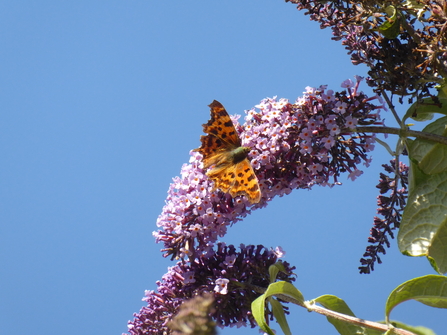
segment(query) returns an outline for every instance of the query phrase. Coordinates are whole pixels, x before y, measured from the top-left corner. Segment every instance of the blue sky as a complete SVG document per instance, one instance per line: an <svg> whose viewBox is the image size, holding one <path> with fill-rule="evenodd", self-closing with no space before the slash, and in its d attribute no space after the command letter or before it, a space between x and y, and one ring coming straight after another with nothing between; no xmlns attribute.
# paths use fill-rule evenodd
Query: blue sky
<svg viewBox="0 0 447 335"><path fill-rule="evenodd" d="M343 47L330 39L331 33L312 22L291 4L278 0L208 1L83 1L69 2L41 1L1 1L0 6L0 107L0 149L2 160L0 167L0 334L120 334L127 330L127 322L143 305L144 290L157 288L155 284L173 263L163 258L152 236L171 181L189 157L189 151L199 146L202 126L209 118L208 104L215 99L223 103L230 114L241 114L266 97L278 96L294 100L309 86L327 85L337 91L344 79L366 74L366 68L352 65ZM365 248L376 207L377 183L381 165L391 158L377 145L372 166L354 183L342 176L343 185L335 188L316 188L310 191L295 190L291 195L273 200L267 208L257 211L231 228L222 241L234 244L262 244L268 247L282 246L287 253L285 260L297 267L297 286L307 300L325 294L334 294L344 299L358 316L370 320L382 320L387 294L403 281L434 272L424 258L414 259L400 255L394 242L372 275L359 275L357 268ZM441 333L445 312L411 302L397 307L391 317L415 325L426 325ZM292 306L291 328L295 334L337 334L323 317ZM259 334L256 329L224 329L220 335ZM384 115L388 124L392 125L392 115Z"/></svg>

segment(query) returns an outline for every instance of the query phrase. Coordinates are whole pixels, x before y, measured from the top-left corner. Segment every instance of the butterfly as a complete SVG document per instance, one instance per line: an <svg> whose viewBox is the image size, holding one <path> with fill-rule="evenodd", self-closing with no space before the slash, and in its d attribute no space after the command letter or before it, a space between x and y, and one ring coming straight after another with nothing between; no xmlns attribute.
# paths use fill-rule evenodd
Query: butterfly
<svg viewBox="0 0 447 335"><path fill-rule="evenodd" d="M215 187L226 193L228 193L233 197L240 195L245 195L251 204L260 202L261 193L258 181L250 162L247 158L251 148L241 146L241 140L237 133L232 121L226 110L220 102L214 100L209 106L211 109L211 118L207 124L203 124L203 130L207 135L201 135L201 147L194 150L202 154L203 158L203 168L207 170L206 175L215 183Z"/></svg>

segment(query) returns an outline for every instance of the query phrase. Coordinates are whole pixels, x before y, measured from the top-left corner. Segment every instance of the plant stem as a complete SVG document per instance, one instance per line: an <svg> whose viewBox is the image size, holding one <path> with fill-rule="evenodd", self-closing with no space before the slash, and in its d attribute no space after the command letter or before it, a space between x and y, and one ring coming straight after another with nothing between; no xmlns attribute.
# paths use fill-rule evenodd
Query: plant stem
<svg viewBox="0 0 447 335"><path fill-rule="evenodd" d="M286 295L278 294L276 297L282 300L290 302L303 307L307 308L308 311L312 311L326 316L332 318L346 322L358 326L378 330L384 332L389 331L392 327L393 331L393 334L404 335L417 335L410 331L404 329L398 328L393 327L388 325L359 318L330 310L318 305L308 301L305 301L304 304L300 303L294 299Z"/></svg>
<svg viewBox="0 0 447 335"><path fill-rule="evenodd" d="M364 126L357 127L348 129L353 132L359 132L366 133L364 132L378 133L393 134L398 135L401 137L413 137L443 144L447 145L447 137L435 134L418 131L408 129L404 129L388 127Z"/></svg>
<svg viewBox="0 0 447 335"><path fill-rule="evenodd" d="M387 91L382 91L382 95L386 101L391 111L399 125L400 126L402 127L402 121L399 116L395 109L393 104L392 104L391 100L388 96L386 92Z"/></svg>
<svg viewBox="0 0 447 335"><path fill-rule="evenodd" d="M386 332L393 328L393 334L402 335L417 335L410 331L384 324L363 319L333 311L320 306L312 302L307 301L301 302L287 295L279 294L275 294L276 297L284 301L292 303L305 308L309 311L311 311L339 320L355 325L362 327L378 330L384 332ZM265 293L266 289L255 285L243 284L239 283L239 285L253 290L258 293L262 294Z"/></svg>
<svg viewBox="0 0 447 335"><path fill-rule="evenodd" d="M359 326L377 330L384 332L388 331L391 327L385 324L369 321L355 317L336 312L314 304L310 304L310 306L306 306L309 311L313 311L323 315L353 324ZM415 335L415 333L399 328L393 328L393 334L404 335Z"/></svg>

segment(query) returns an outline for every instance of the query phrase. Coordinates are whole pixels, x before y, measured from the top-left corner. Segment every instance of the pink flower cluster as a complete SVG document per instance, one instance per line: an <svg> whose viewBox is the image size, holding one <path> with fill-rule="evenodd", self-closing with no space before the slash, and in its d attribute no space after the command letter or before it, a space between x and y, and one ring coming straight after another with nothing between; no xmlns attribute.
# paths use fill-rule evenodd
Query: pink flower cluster
<svg viewBox="0 0 447 335"><path fill-rule="evenodd" d="M220 327L229 327L256 326L251 310L251 304L260 294L253 289L253 287L267 287L270 282L269 267L277 262L282 251L278 250L270 250L260 245L240 245L238 249L234 246L218 243L213 254L206 258L198 259L192 262L178 262L176 266L170 268L161 281L157 281L157 291L146 291L144 301L148 304L138 312L134 314L134 319L128 323L128 333L134 335L157 335L170 334L168 323L178 312L181 305L186 301L201 294L213 292L215 309L211 316ZM291 282L295 281L294 268L286 262L281 262L283 270L278 273L277 280ZM271 311L268 316L272 316Z"/></svg>
<svg viewBox="0 0 447 335"><path fill-rule="evenodd" d="M237 123L237 117L232 119L244 145L251 148L249 158L258 178L262 194L261 202L252 206L242 195L233 199L230 195L214 189L213 184L207 177L202 167L201 154L192 151L190 162L182 167L181 176L173 179L164 208L157 221L157 225L161 230L153 232L157 242L164 242L164 255L179 258L190 258L205 257L212 252L214 244L218 238L225 235L227 227L249 214L251 210L263 207L276 196L283 196L298 188L308 189L315 185L331 186L339 183L338 178L341 173L347 172L349 178L353 180L362 173L357 166L362 163L368 166L370 159L366 154L374 148L374 136L355 132L355 125L381 124L379 110L384 108L380 100L378 106L371 103L379 97L368 98L364 93L357 91L362 78L357 77L355 82L348 80L343 83L344 91L336 93L323 86L316 88L307 88L302 97L291 103L286 99L268 98L263 100L251 110L246 111L245 124L241 125Z"/></svg>

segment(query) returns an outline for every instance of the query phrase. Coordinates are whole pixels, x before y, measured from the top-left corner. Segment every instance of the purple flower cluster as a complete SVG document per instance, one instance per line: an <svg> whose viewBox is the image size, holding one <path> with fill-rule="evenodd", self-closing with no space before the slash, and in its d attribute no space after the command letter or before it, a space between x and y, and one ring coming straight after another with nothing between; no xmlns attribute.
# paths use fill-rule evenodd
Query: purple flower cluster
<svg viewBox="0 0 447 335"><path fill-rule="evenodd" d="M276 196L282 196L297 188L309 189L315 185L331 186L339 183L338 178L341 173L347 172L349 178L353 180L363 172L357 166L362 163L368 166L370 159L366 154L374 148L374 135L352 133L356 125L381 125L379 111L384 108L380 101L377 106L371 103L379 97L368 98L364 93L357 91L362 78L357 77L355 82L348 80L343 83L344 91L336 93L323 86L316 88L308 87L302 96L292 103L285 99L268 98L263 100L253 109L246 111L245 125L237 125L237 118L232 118L244 146L252 148L249 157L258 178L262 195L261 202L252 206L244 196L233 197L214 188L202 167L202 156L192 150L190 162L182 167L181 176L175 178L169 189L165 205L157 221L157 226L162 229L153 233L157 242L164 242L164 257L171 255L175 258L201 258L212 254L215 241L225 235L227 227L249 214L251 210L263 207Z"/></svg>
<svg viewBox="0 0 447 335"><path fill-rule="evenodd" d="M342 84L344 91L336 93L323 86L316 88L307 88L303 96L292 103L285 99L268 98L263 100L253 109L246 111L245 124L240 125L232 118L243 145L252 148L249 157L258 178L262 194L261 202L252 205L244 196L233 197L213 188L213 183L208 179L202 166L202 156L192 150L190 162L182 167L180 176L175 178L170 186L166 203L156 224L162 229L154 233L157 242L163 242L165 255L183 259L170 269L157 284L158 291L147 291L144 299L147 303L129 324L129 334L170 334L168 324L184 302L201 294L213 292L216 304L212 317L219 326L255 326L250 310L250 305L270 283L268 267L275 264L283 254L281 249L269 250L262 246L241 246L238 253L235 247L215 242L219 237L224 235L228 226L240 220L252 210L263 207L276 196L282 196L297 188L308 189L315 185L331 186L339 183L338 178L345 171L352 180L362 173L358 168L359 164L369 165L367 153L373 149L374 136L354 132L357 125L381 124L379 111L384 108L377 96L369 98L357 89L362 78L357 77L355 82L348 80ZM277 280L294 281L293 268L284 261L284 271L278 274ZM378 106L373 104L373 100L379 100Z"/></svg>
<svg viewBox="0 0 447 335"><path fill-rule="evenodd" d="M385 244L389 249L390 245L387 235L394 239L393 230L398 229L401 221L402 213L405 207L408 194L408 172L409 168L403 163L399 161L399 166L398 173L396 173L396 160L391 160L389 165L387 164L382 165L387 173L393 176L382 173L380 175L380 181L377 187L380 191L377 202L379 207L376 212L384 218L374 217L374 225L371 229L370 236L367 241L372 244L366 248L366 251L360 261L362 265L359 269L361 273L369 274L374 268L375 260L381 265L381 260L378 254L386 254Z"/></svg>
<svg viewBox="0 0 447 335"><path fill-rule="evenodd" d="M168 273L163 276L162 281L157 282L159 292L147 291L144 299L147 303L128 325L128 332L133 335L152 334L162 335L171 333L167 324L178 311L182 303L196 296L209 292L214 292L215 306L214 311L211 315L218 325L222 327L240 327L249 325L254 328L256 325L251 314L250 303L261 294L254 289L258 288L265 289L270 284L268 268L279 260L278 253L272 250L268 250L262 246L247 246L241 245L238 252L234 246L219 243L215 252L207 258L198 259L190 263L179 262L176 266L170 268ZM295 270L287 262L283 262L285 272L279 272L277 279L292 282L296 279L291 271Z"/></svg>
<svg viewBox="0 0 447 335"><path fill-rule="evenodd" d="M353 64L365 64L370 68L369 73L368 84L373 87L379 92L386 90L401 96L409 95L413 97L430 96L429 90L437 84L441 84L447 73L447 59L445 31L447 16L445 1L429 0L418 3L411 2L389 1L385 7L382 1L347 1L333 0L329 1L309 0L285 0L298 5L298 10L304 10L311 20L319 22L321 28L331 27L333 34L333 39L342 41L351 56ZM386 26L391 24L395 25L390 30L395 31L395 36L390 36L385 32ZM394 10L396 17L390 17L390 11ZM428 14L428 18L423 17Z"/></svg>

